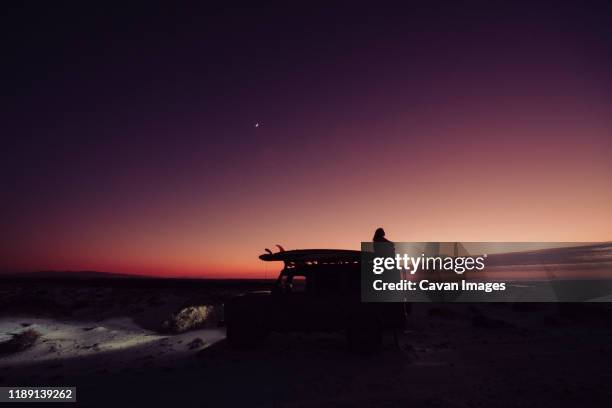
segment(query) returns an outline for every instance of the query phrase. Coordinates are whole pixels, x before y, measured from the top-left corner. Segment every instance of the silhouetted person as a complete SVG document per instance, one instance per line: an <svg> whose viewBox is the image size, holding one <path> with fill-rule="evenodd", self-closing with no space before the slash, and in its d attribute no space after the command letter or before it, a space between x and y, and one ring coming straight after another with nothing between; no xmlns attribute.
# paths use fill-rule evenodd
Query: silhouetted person
<svg viewBox="0 0 612 408"><path fill-rule="evenodd" d="M395 248L393 243L385 237L385 233L384 228L380 227L376 229L373 237L374 249L376 256L383 257L395 257Z"/></svg>
<svg viewBox="0 0 612 408"><path fill-rule="evenodd" d="M405 302L405 296L400 291L394 291L385 295L386 299L394 303L385 303L384 306L388 313L396 315L401 322L402 329L405 329L407 315L410 313L411 305ZM376 257L395 257L395 246L393 242L387 239L383 227L376 228L373 238L374 252ZM386 282L399 282L402 278L401 273L399 269L394 269L385 271L382 278ZM394 337L394 342L397 348L399 348L399 340L395 327L393 331Z"/></svg>
<svg viewBox="0 0 612 408"><path fill-rule="evenodd" d="M395 258L395 247L393 243L385 237L385 232L383 228L378 228L375 232L373 237L374 257ZM400 270L393 268L395 269L385 270L380 277L384 282L392 283L396 283L400 281ZM386 298L390 300L393 296L397 294L397 290L396 292L390 292L385 294Z"/></svg>
<svg viewBox="0 0 612 408"><path fill-rule="evenodd" d="M382 227L378 227L374 233L373 242L392 242L385 238L385 232L383 228Z"/></svg>

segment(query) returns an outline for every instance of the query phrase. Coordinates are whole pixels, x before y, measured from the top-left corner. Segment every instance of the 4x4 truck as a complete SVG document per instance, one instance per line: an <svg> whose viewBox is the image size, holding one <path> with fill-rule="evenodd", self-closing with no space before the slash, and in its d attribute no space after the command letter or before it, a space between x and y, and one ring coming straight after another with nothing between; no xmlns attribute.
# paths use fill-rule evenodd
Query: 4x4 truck
<svg viewBox="0 0 612 408"><path fill-rule="evenodd" d="M260 255L261 260L283 262L284 266L271 290L245 293L229 300L225 305L225 324L227 328L227 339L233 347L250 347L262 342L270 332L315 331L341 331L346 333L350 348L357 351L374 351L381 348L383 330L388 329L396 330L405 327L406 317L404 303L371 303L361 302L360 286L361 282L361 252L351 250L312 249L285 251Z"/></svg>

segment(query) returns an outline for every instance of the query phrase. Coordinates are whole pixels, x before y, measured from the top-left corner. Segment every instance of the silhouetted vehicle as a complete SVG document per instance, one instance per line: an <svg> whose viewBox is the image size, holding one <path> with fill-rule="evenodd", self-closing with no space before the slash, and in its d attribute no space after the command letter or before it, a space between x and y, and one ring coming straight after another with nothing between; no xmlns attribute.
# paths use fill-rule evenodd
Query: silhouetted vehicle
<svg viewBox="0 0 612 408"><path fill-rule="evenodd" d="M350 348L357 351L377 350L381 348L383 330L388 328L395 329L404 328L406 317L401 303L362 303L360 291L360 269L361 251L318 249L312 250L295 250L261 255L260 259L267 261L284 261L284 267L271 290L245 293L232 299L225 304L225 322L227 329L227 338L231 345L239 347L253 346L263 341L269 332L312 331L346 331Z"/></svg>

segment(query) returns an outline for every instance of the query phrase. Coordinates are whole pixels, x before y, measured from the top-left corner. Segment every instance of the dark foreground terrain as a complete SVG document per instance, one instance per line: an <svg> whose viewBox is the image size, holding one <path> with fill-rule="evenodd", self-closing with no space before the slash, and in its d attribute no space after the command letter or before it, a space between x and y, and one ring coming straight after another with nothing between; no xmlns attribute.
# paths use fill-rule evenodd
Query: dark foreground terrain
<svg viewBox="0 0 612 408"><path fill-rule="evenodd" d="M5 327L38 328L42 335L32 349L0 356L0 385L54 385L77 386L78 406L239 406L336 407L340 406L399 407L409 406L450 407L554 407L609 406L612 394L609 383L612 378L612 312L609 304L414 304L409 329L400 336L400 350L396 349L389 335L383 353L372 355L349 354L342 334L273 334L262 348L239 352L229 348L214 321L187 333L174 334L161 331L161 323L170 313L186 305L220 305L228 297L247 289L260 289L269 283L261 281L183 281L132 279L88 279L82 280L38 278L0 281L0 317ZM210 320L220 319L220 314L212 314Z"/></svg>

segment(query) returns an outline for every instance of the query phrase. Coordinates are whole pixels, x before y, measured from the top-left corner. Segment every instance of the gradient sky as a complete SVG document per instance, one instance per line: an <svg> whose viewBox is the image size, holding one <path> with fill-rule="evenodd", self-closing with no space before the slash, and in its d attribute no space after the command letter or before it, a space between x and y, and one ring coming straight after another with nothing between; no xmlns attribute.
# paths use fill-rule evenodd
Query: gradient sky
<svg viewBox="0 0 612 408"><path fill-rule="evenodd" d="M167 276L235 277L275 275L279 265L266 265L256 257L277 242L288 248L332 247L357 249L381 225L395 241L612 241L612 14L607 4L490 2L405 6L400 9L381 9L353 4L319 9L281 5L229 9L167 5L143 8L100 6L16 5L5 14L10 23L3 25L5 76L2 163L3 198L0 204L0 271L93 270Z"/></svg>

